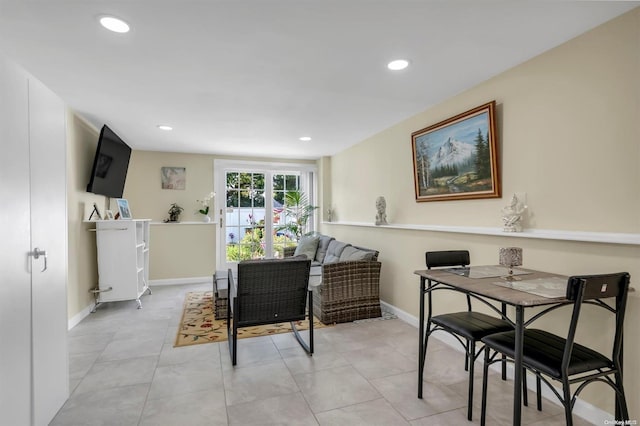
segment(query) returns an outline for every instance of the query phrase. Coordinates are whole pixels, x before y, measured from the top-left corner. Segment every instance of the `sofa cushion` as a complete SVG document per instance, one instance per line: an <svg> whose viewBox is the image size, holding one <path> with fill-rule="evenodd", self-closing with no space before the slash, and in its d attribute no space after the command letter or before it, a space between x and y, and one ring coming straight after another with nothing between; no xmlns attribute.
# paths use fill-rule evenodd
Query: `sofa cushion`
<svg viewBox="0 0 640 426"><path fill-rule="evenodd" d="M328 247L330 242L334 240L335 238L328 236L320 234L319 239L318 247L316 252L315 259L316 262L323 263L327 252Z"/></svg>
<svg viewBox="0 0 640 426"><path fill-rule="evenodd" d="M341 254L339 258L340 261L357 261L364 260L368 261L372 261L375 253L371 251L362 250L352 246L348 246L350 247L345 247Z"/></svg>
<svg viewBox="0 0 640 426"><path fill-rule="evenodd" d="M340 260L340 256L343 251L346 247L351 245L334 239L329 243L325 257L323 263L335 263Z"/></svg>
<svg viewBox="0 0 640 426"><path fill-rule="evenodd" d="M293 256L305 255L308 259L312 260L315 258L316 252L318 245L319 240L319 236L303 236L299 241Z"/></svg>

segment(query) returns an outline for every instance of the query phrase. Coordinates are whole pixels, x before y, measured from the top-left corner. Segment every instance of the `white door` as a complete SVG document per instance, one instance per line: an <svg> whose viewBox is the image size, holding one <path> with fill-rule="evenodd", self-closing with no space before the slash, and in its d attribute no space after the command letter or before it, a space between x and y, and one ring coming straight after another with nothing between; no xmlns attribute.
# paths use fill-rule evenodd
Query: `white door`
<svg viewBox="0 0 640 426"><path fill-rule="evenodd" d="M29 79L29 116L31 191L31 250L39 249L47 252L46 265L43 257L32 259L31 289L32 309L33 394L34 425L47 425L67 399L68 393L67 316L67 249L65 107L61 100L37 80Z"/></svg>
<svg viewBox="0 0 640 426"><path fill-rule="evenodd" d="M292 234L283 228L289 220L284 213L284 202L285 194L290 191L303 191L313 204L315 189L313 183L315 167L309 165L248 162L236 162L217 159L214 163L217 196L216 203L220 230L217 234L218 238L218 251L217 270L224 270L230 268L235 271L238 261L259 258L282 257L285 246L296 245L296 240ZM315 227L312 221L306 231L312 231Z"/></svg>
<svg viewBox="0 0 640 426"><path fill-rule="evenodd" d="M68 397L67 325L66 292L67 262L65 140L65 107L56 96L14 64L0 57L0 140L2 151L0 158L0 174L3 204L1 223L3 245L0 249L2 270L0 289L0 400L0 425L47 425ZM44 255L36 259L31 255L36 248L47 252L46 271Z"/></svg>
<svg viewBox="0 0 640 426"><path fill-rule="evenodd" d="M31 285L30 265L27 255L30 250L30 197L28 119L28 92L27 81L23 72L11 63L0 57L0 130L0 192L4 207L0 209L0 226L2 243L0 249L0 425L31 425Z"/></svg>

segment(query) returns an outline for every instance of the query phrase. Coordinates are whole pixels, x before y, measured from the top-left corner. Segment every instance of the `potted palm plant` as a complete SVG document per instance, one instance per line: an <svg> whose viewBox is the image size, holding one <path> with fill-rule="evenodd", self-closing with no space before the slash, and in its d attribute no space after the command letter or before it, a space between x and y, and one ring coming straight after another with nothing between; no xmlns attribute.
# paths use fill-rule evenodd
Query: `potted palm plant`
<svg viewBox="0 0 640 426"><path fill-rule="evenodd" d="M319 207L311 205L310 204L307 197L302 191L297 190L287 191L284 198L284 212L286 219L285 224L276 227L278 231L288 231L298 242L304 234L309 220L312 216L314 210L315 210Z"/></svg>

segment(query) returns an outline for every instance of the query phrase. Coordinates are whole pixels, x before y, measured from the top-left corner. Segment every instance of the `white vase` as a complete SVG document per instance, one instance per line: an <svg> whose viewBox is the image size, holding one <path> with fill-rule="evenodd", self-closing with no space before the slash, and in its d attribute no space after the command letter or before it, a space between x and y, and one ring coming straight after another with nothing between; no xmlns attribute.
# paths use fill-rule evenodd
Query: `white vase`
<svg viewBox="0 0 640 426"><path fill-rule="evenodd" d="M209 223L211 222L211 218L207 215L204 215L203 218L203 222L205 223Z"/></svg>

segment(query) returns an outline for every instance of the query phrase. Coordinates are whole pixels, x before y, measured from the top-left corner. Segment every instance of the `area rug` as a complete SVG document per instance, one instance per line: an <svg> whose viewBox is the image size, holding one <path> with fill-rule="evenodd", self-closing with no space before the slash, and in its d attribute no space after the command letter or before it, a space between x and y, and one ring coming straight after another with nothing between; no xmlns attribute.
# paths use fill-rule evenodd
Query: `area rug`
<svg viewBox="0 0 640 426"><path fill-rule="evenodd" d="M191 345L224 341L228 340L226 319L217 321L214 316L214 306L212 292L189 292L186 296L181 320L175 342L174 347L178 347ZM238 331L238 339L292 332L290 322L267 325L241 328ZM297 330L308 330L308 320L295 322ZM314 328L322 328L327 326L314 317Z"/></svg>

